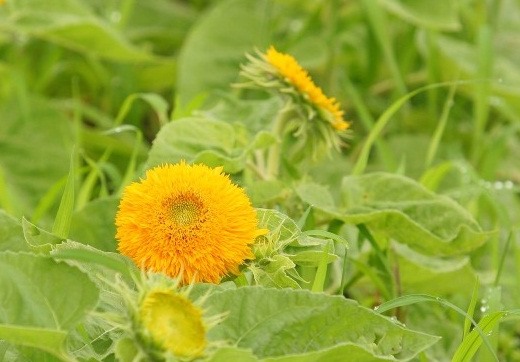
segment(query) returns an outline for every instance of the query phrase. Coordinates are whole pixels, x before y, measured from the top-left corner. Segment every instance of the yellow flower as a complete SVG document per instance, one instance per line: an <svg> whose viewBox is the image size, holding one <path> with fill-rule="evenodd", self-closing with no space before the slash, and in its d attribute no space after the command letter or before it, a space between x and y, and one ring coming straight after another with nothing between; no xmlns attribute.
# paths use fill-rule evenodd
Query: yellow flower
<svg viewBox="0 0 520 362"><path fill-rule="evenodd" d="M350 124L343 119L344 112L340 109L340 105L335 98L328 98L319 87L314 84L307 71L302 68L293 56L278 52L272 45L265 54L265 58L269 64L273 66L284 80L291 84L307 97L312 104L331 113L333 118L332 125L336 130L346 130Z"/></svg>
<svg viewBox="0 0 520 362"><path fill-rule="evenodd" d="M156 272L161 272L171 277L181 277L183 283L196 282L219 282L224 275L239 274L239 267L245 260L254 258L250 246L256 237L265 232L257 229L257 215L243 189L233 184L220 167L213 169L203 165L190 165L183 162L177 164L160 166L147 171L145 178L128 186L124 191L116 218L118 248L121 253L133 259L138 266Z"/></svg>
<svg viewBox="0 0 520 362"><path fill-rule="evenodd" d="M160 349L167 351L178 357L185 358L190 358L199 357L203 355L207 345L206 334L206 327L203 320L203 310L192 303L186 296L171 289L163 288L153 289L145 296L140 305L139 310L139 318L142 325L152 341L159 346Z"/></svg>

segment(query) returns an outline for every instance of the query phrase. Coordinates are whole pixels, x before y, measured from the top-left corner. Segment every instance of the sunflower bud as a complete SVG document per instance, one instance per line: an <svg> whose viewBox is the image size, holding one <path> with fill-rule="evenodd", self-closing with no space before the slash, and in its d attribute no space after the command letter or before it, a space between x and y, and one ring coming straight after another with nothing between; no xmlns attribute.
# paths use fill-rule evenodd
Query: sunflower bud
<svg viewBox="0 0 520 362"><path fill-rule="evenodd" d="M141 327L140 331L143 339L149 341L160 349L171 353L172 355L189 359L202 356L207 345L206 336L206 327L202 319L203 312L200 308L193 304L186 296L171 289L161 288L157 288L151 290L145 295L139 306L138 314Z"/></svg>

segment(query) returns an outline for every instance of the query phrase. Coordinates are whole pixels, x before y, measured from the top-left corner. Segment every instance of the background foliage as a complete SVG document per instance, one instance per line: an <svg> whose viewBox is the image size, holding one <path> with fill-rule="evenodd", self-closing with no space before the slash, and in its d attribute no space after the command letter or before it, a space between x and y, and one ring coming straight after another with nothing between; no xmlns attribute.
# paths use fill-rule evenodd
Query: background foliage
<svg viewBox="0 0 520 362"><path fill-rule="evenodd" d="M483 339L453 307L466 311L489 336L475 358L520 361L520 326L515 318L520 302L520 249L518 244L520 153L520 3L514 0L409 0L303 0L144 1L122 0L5 0L0 6L0 304L0 355L4 360L113 359L115 337L90 319L106 289L94 275L132 270L126 259L117 254L113 220L122 188L148 168L164 162L203 162L211 166L221 165L248 192L270 230L269 241L275 244L247 268L253 283L276 288L291 287L342 295L358 302L293 289L215 288L209 303L217 311L245 309L244 321L235 315L213 330L209 338L232 340L232 346L220 349L208 360L329 361L333 357L356 356L356 360L470 360ZM280 99L235 88L246 53L272 45L295 56L327 94L337 97L353 125L348 148L317 161L305 160L295 165L285 164L282 176L276 180L259 179L250 168L250 157L278 142L268 126L280 105ZM328 339L316 340L312 330L340 315L353 316ZM276 322L268 322L271 310L287 303L305 308L286 311ZM386 318L371 308L396 300ZM248 337L244 333L254 321L253 317L267 324ZM269 340L277 330L285 333L279 340ZM252 307L251 297L263 308ZM302 347L290 342L295 335ZM264 297L274 304L257 302Z"/></svg>

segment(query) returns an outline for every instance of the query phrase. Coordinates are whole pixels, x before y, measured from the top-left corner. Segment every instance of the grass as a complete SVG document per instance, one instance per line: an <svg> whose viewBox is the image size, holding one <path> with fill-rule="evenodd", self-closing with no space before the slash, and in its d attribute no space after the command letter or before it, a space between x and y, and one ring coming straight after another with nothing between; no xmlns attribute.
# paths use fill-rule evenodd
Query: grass
<svg viewBox="0 0 520 362"><path fill-rule="evenodd" d="M341 295L399 319L409 329L442 337L411 360L520 361L520 330L517 322L520 294L518 230L520 217L520 137L520 57L518 50L520 5L516 1L464 2L438 1L434 7L427 1L402 2L393 0L333 1L210 1L56 0L52 2L0 0L0 209L0 217L0 256L9 266L11 253L28 252L36 258L43 249L32 249L26 222L58 237L47 246L54 248L69 237L80 243L58 249L46 256L69 263L94 279L98 270L135 277L128 260L118 254L113 219L122 190L156 164L186 160L220 167L251 195L255 207L268 210L265 221L272 250L246 266L234 284L311 290L315 294ZM241 87L240 66L248 62L244 54L267 49L268 44L295 57L327 94L337 98L352 126L339 153L315 136L333 137L321 128L307 128L297 135L271 126L280 110L301 117L300 99L289 101L266 90ZM61 360L114 359L117 338L107 332L104 348L82 347L85 355L63 351L60 340L47 347L17 339L0 343L0 357L26 360L51 355ZM78 324L89 326L96 307L86 305ZM70 343L94 343L88 334L82 341L72 327L67 332ZM15 315L16 300L5 299L0 306ZM258 360L269 357L266 349L252 350ZM0 326L22 321L1 317ZM277 171L265 172L266 158ZM0 287L7 288L10 279L0 279ZM56 293L67 292L57 281ZM95 287L106 292L104 280ZM245 358L242 350L231 351Z"/></svg>

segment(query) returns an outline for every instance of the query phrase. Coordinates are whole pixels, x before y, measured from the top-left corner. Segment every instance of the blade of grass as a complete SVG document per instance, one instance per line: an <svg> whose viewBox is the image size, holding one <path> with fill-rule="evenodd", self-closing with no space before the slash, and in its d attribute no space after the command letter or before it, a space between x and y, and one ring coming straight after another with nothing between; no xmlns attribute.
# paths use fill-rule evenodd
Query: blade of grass
<svg viewBox="0 0 520 362"><path fill-rule="evenodd" d="M375 261L374 265L377 271L379 271L385 281L385 290L387 291L386 300L390 299L395 298L395 285L392 271L388 262L387 256L368 229L364 224L359 224L358 227L360 234L367 239L374 250L375 256ZM366 269L362 271L366 273Z"/></svg>
<svg viewBox="0 0 520 362"><path fill-rule="evenodd" d="M469 316L474 316L474 313L478 298L479 287L480 283L478 277L475 281L475 284L473 290L471 299L468 307L467 314ZM471 326L471 321L469 318L465 318L463 334L464 339L468 334L469 334Z"/></svg>
<svg viewBox="0 0 520 362"><path fill-rule="evenodd" d="M513 232L511 231L510 230L508 238L504 247L504 249L498 266L496 275L494 283L494 285L496 288L499 284L500 279L505 261L508 254L509 249L512 243L513 236Z"/></svg>
<svg viewBox="0 0 520 362"><path fill-rule="evenodd" d="M444 104L440 120L435 131L428 148L426 157L425 168L430 167L438 150L441 140L445 130L451 109L453 105L453 101L456 89L456 84L453 84L450 88L449 93Z"/></svg>
<svg viewBox="0 0 520 362"><path fill-rule="evenodd" d="M168 123L168 117L167 113L168 107L168 103L160 96L156 94L150 93L136 93L128 96L123 103L117 115L115 120L114 125L117 126L121 125L129 112L134 102L139 99L144 101L149 104L156 114L158 119L161 126Z"/></svg>
<svg viewBox="0 0 520 362"><path fill-rule="evenodd" d="M102 133L108 135L112 135L124 132L134 132L136 135L136 140L132 149L132 150L125 173L121 181L117 194L121 194L123 190L132 180L134 176L136 170L137 164L137 160L142 142L143 138L142 133L137 127L130 125L122 125L109 130Z"/></svg>
<svg viewBox="0 0 520 362"><path fill-rule="evenodd" d="M470 362L482 343L482 337L477 329L475 329L465 337L457 349L452 359L452 362ZM491 333L493 329L506 314L506 312L501 311L499 312L495 312L486 316L479 322L478 326L482 332L482 333L487 334ZM493 351L494 358L497 362L498 360Z"/></svg>
<svg viewBox="0 0 520 362"><path fill-rule="evenodd" d="M389 107L385 111L378 119L369 134L363 146L352 172L353 175L360 175L365 171L373 144L374 144L385 127L389 122L392 116L411 98L425 91L436 88L450 86L455 84L459 85L464 84L474 83L477 81L452 81L450 82L446 82L428 85L417 89L403 96L396 101Z"/></svg>
<svg viewBox="0 0 520 362"><path fill-rule="evenodd" d="M309 206L296 223L299 229L302 230L306 224L309 216L312 209L312 206Z"/></svg>
<svg viewBox="0 0 520 362"><path fill-rule="evenodd" d="M348 257L349 261L361 272L367 276L375 285L382 296L386 300L392 300L393 294L389 287L387 282L382 278L380 277L381 271L375 268L372 268L364 263L356 259ZM358 278L351 280L351 282L347 283L347 287L353 284Z"/></svg>
<svg viewBox="0 0 520 362"><path fill-rule="evenodd" d="M94 161L85 155L83 155L83 158L90 168L90 171L83 181L77 197L76 208L79 209L83 208L93 196L92 193L97 180L99 179L101 183L101 188L107 190L107 183L104 174L101 169L98 165L104 162L108 159L110 152L109 150L106 150L97 162Z"/></svg>
<svg viewBox="0 0 520 362"><path fill-rule="evenodd" d="M496 313L501 311L503 307L502 302L502 288L499 286L491 286L487 288L487 289L482 301L481 310L484 314L483 315L483 319ZM479 354L479 358L483 361L487 361L492 360L496 353L498 349L498 344L499 324L495 323L486 332L489 337L490 343L493 348L492 350L488 349L481 350Z"/></svg>
<svg viewBox="0 0 520 362"><path fill-rule="evenodd" d="M476 321L463 310L445 299L425 294L409 294L411 295L402 296L386 302L375 308L375 311L379 313L383 313L389 310L400 307L420 303L429 302L433 302L449 308L451 309L465 318L469 319L477 332L480 336L493 356L493 361L499 361L490 342L480 326L476 322Z"/></svg>
<svg viewBox="0 0 520 362"><path fill-rule="evenodd" d="M64 190L57 213L52 229L52 233L64 239L68 237L74 208L74 198L75 166L76 150L72 150L69 173L67 179Z"/></svg>
<svg viewBox="0 0 520 362"><path fill-rule="evenodd" d="M440 53L437 44L437 31L430 29L425 29L425 37L427 53L425 60L427 68L428 84L432 84L440 82L442 78L441 73L442 75L440 60ZM428 91L428 109L431 119L436 119L438 116L438 111L437 107L439 95L438 89L433 89Z"/></svg>
<svg viewBox="0 0 520 362"><path fill-rule="evenodd" d="M356 110L358 116L367 132L370 132L373 128L375 121L369 110L358 91L352 84L348 77L344 77L344 86L347 91L349 99ZM383 163L387 170L394 170L397 166L397 162L393 154L383 139L377 138L375 141L375 145Z"/></svg>
<svg viewBox="0 0 520 362"><path fill-rule="evenodd" d="M441 182L447 174L455 168L453 161L447 161L440 164L425 171L423 175L421 176L420 181L421 184L432 191L436 191L438 188Z"/></svg>

